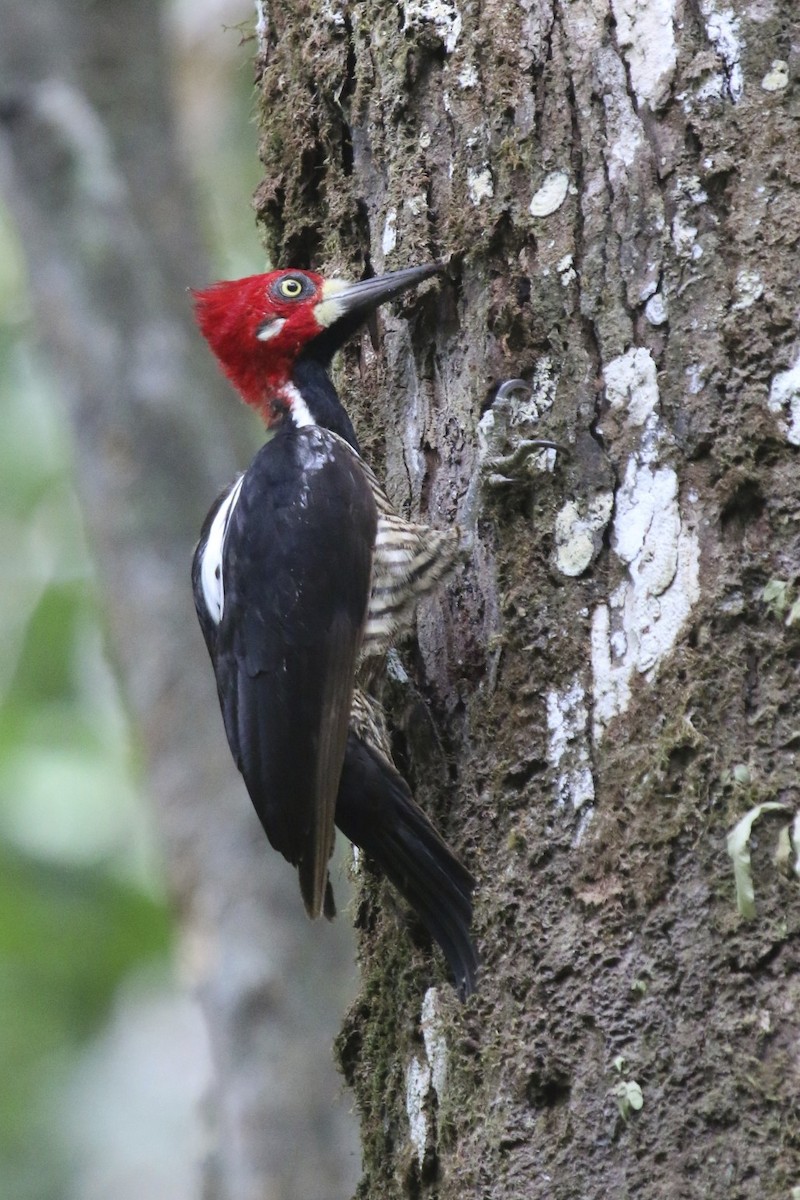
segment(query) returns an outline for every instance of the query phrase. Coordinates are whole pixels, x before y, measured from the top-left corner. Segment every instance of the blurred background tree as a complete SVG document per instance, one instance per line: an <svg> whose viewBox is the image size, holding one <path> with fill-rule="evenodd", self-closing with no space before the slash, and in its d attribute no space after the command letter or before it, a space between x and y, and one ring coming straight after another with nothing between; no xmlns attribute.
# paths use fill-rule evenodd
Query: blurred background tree
<svg viewBox="0 0 800 1200"><path fill-rule="evenodd" d="M330 1060L330 1043L350 987L352 953L346 918L333 930L306 927L293 878L269 855L224 747L208 664L191 612L187 565L200 521L219 487L246 458L258 435L217 380L191 325L185 287L263 267L249 197L259 177L252 117L252 56L236 23L253 24L245 0L39 4L33 12L1 0L0 115L0 490L6 567L0 587L4 633L0 653L0 1194L16 1199L124 1197L326 1197L349 1194L357 1176L355 1143ZM182 916L177 932L168 914L170 892ZM173 977L178 954L189 993ZM207 1097L205 1126L197 1110Z"/></svg>

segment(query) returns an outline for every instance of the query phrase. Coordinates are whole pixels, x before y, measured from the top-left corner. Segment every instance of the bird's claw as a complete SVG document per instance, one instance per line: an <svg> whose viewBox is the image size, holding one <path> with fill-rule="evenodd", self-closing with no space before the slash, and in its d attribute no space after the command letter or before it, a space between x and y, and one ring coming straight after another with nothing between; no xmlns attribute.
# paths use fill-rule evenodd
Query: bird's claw
<svg viewBox="0 0 800 1200"><path fill-rule="evenodd" d="M518 443L509 454L487 458L484 463L484 484L491 489L505 487L526 482L524 467L531 455L542 450L551 450L569 453L568 448L561 443L545 438L525 438ZM506 400L516 392L532 393L532 387L522 378L512 378L501 383L496 392L494 402Z"/></svg>
<svg viewBox="0 0 800 1200"><path fill-rule="evenodd" d="M505 399L519 391L524 391L530 393L532 389L526 381L520 378L513 378L506 380L500 384L495 395L495 401Z"/></svg>

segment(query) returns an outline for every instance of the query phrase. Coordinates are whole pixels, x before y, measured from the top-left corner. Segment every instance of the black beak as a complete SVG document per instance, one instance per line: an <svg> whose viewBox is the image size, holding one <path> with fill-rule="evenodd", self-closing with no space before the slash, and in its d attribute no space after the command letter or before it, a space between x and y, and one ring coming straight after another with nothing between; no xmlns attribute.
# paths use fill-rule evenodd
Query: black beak
<svg viewBox="0 0 800 1200"><path fill-rule="evenodd" d="M395 298L413 286L444 270L444 264L436 262L392 272L338 288L333 282L328 295L323 292L323 299L318 307L324 309L329 305L334 317L309 345L308 351L315 359L327 362L352 334L363 324L379 305Z"/></svg>
<svg viewBox="0 0 800 1200"><path fill-rule="evenodd" d="M444 268L441 263L432 263L419 266L411 267L349 285L331 298L342 308L342 315L361 314L369 311L401 294L401 293L435 274L442 272Z"/></svg>

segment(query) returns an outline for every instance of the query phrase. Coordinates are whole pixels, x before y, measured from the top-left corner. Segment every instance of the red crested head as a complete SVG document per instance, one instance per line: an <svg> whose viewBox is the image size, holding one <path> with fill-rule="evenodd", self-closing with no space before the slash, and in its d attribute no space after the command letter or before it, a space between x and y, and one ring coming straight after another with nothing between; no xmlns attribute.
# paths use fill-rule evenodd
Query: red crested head
<svg viewBox="0 0 800 1200"><path fill-rule="evenodd" d="M324 329L315 312L322 301L324 281L319 275L296 271L274 271L237 280L217 282L206 289L193 292L198 326L226 375L245 401L260 411L267 424L272 424L279 415L281 391L291 379L292 368L301 351Z"/></svg>
<svg viewBox="0 0 800 1200"><path fill-rule="evenodd" d="M440 264L430 264L375 277L355 284L336 279L326 281L319 274L297 270L280 270L232 281L223 281L193 292L198 326L225 373L245 401L258 410L268 426L280 421L293 404L293 373L300 359L308 358L326 367L335 352L381 302L391 299L412 285L441 270Z"/></svg>

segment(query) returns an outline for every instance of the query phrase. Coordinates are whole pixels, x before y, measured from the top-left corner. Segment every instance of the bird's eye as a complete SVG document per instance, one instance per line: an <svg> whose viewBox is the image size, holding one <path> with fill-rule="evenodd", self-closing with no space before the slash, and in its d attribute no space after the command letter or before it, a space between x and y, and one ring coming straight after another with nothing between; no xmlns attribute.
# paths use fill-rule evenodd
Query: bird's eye
<svg viewBox="0 0 800 1200"><path fill-rule="evenodd" d="M288 299L296 299L303 293L304 289L301 280L295 277L287 277L280 282L279 289L281 296Z"/></svg>

